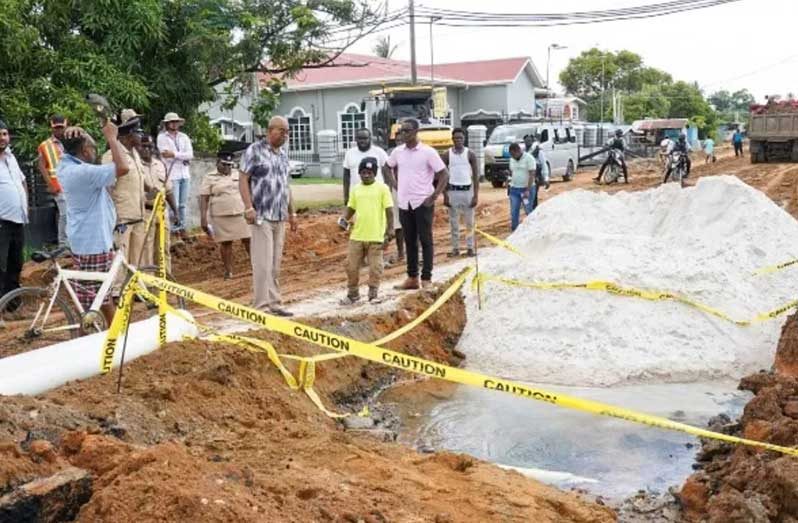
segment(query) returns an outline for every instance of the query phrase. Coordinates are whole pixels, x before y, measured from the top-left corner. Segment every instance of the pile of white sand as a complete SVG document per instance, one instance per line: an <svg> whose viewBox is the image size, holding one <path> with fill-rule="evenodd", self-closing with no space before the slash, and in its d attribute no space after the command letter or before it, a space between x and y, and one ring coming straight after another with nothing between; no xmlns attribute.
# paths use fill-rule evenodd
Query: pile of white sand
<svg viewBox="0 0 798 523"><path fill-rule="evenodd" d="M683 189L671 184L643 192L610 194L573 190L547 201L507 240L528 257L522 258L499 248L481 250L480 268L483 272L507 278L553 282L599 279L646 289L673 291L714 307L738 319L747 319L798 298L798 265L770 275L752 276L754 270L798 256L798 222L757 190L730 176L701 178L695 187ZM649 301L584 290L532 290L488 282L483 290L485 301L479 312L474 294L468 293L468 321L460 345L470 369L531 382L582 386L651 381L680 382L726 377L737 377L770 366L785 316L744 328L679 303Z"/></svg>

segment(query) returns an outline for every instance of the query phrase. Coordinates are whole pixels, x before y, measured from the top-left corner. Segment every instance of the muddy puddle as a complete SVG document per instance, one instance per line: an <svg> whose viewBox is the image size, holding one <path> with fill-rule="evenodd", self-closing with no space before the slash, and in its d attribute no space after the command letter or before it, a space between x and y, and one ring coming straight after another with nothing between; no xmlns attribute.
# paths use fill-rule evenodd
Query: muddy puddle
<svg viewBox="0 0 798 523"><path fill-rule="evenodd" d="M396 386L382 395L382 402L394 405L402 420L399 441L423 451L444 450L466 453L518 471L562 488L579 488L612 500L622 500L640 491L665 492L670 486L679 485L693 472L692 466L698 446L698 439L689 435L592 415L477 388L424 382ZM716 381L685 384L634 385L609 388L575 388L548 386L542 388L628 408L701 427L713 416L724 413L734 419L738 417L751 394L736 390L736 381Z"/></svg>

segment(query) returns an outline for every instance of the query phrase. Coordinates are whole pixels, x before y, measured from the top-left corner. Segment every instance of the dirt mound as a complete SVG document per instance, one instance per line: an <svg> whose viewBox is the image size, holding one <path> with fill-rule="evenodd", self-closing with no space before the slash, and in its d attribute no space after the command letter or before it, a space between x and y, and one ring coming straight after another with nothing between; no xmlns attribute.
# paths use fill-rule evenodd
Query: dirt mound
<svg viewBox="0 0 798 523"><path fill-rule="evenodd" d="M682 488L680 496L687 520L731 523L741 522L795 521L798 517L798 458L742 446L735 446L715 441L704 441L697 458L699 471L690 477ZM746 406L742 418L736 424L721 416L709 424L714 430L784 446L798 446L798 360L798 314L792 314L784 325L776 356L775 372L760 372L742 379L738 388L753 392L755 396Z"/></svg>
<svg viewBox="0 0 798 523"><path fill-rule="evenodd" d="M72 466L91 472L93 480L91 499L79 509L78 521L491 521L612 521L612 511L468 457L444 453L423 455L377 437L387 430L346 432L340 424L318 411L301 391L290 391L263 354L254 354L233 346L190 340L169 345L128 365L125 370L123 394L115 394L116 375L74 382L38 397L11 397L0 400L0 497L26 482ZM316 388L326 406L336 410L358 411L374 389L405 374L351 357L324 363L318 367ZM397 350L448 363L461 361L453 351L465 321L463 300L457 296L425 323L389 345ZM379 316L318 320L313 324L359 339L371 340L391 332L427 307L436 297L417 293L402 302L398 311ZM251 333L274 343L281 353L314 354L319 351L305 343L264 332Z"/></svg>

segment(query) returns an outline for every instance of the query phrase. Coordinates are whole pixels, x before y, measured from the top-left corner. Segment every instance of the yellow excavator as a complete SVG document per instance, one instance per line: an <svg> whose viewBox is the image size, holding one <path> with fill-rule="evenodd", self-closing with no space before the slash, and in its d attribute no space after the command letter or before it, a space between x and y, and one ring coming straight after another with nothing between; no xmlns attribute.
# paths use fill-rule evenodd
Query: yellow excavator
<svg viewBox="0 0 798 523"><path fill-rule="evenodd" d="M441 152L449 149L453 145L451 137L452 126L439 121L449 114L445 87L419 86L403 86L399 87L387 87L369 92L369 97L364 99L360 108L372 116L372 131L374 142L387 150L396 146L396 139L402 120L409 118L416 118L420 121L419 140Z"/></svg>

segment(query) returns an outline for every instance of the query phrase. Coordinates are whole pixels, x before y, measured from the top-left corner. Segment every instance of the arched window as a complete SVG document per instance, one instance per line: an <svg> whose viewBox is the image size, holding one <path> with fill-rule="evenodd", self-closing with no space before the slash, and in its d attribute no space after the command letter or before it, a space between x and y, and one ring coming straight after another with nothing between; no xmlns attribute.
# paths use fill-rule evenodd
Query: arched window
<svg viewBox="0 0 798 523"><path fill-rule="evenodd" d="M339 134L344 148L349 148L355 143L355 134L358 129L365 128L367 120L366 113L361 111L359 107L353 103L349 103L342 112L338 112L339 126Z"/></svg>
<svg viewBox="0 0 798 523"><path fill-rule="evenodd" d="M300 107L294 107L286 117L289 124L289 131L288 148L289 152L313 152L313 141L312 118Z"/></svg>

